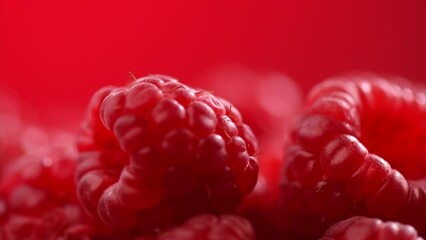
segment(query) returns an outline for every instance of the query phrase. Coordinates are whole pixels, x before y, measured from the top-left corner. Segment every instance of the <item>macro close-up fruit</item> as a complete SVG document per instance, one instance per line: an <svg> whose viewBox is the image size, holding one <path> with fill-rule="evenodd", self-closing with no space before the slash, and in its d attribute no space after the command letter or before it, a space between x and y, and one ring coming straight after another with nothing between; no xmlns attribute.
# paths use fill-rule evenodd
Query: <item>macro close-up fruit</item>
<svg viewBox="0 0 426 240"><path fill-rule="evenodd" d="M75 183L74 179L75 169L76 153L73 148L63 147L50 147L48 148L40 149L22 156L10 163L5 168L5 173L0 183L0 239L75 239L74 238L80 239L91 236L93 231L78 201L75 190Z"/></svg>
<svg viewBox="0 0 426 240"><path fill-rule="evenodd" d="M181 223L195 215L203 213L233 213L242 201L253 189L257 181L258 165L256 158L257 150L257 141L249 127L243 123L242 117L236 108L224 100L216 97L208 91L193 89L168 76L151 75L135 80L126 87L105 87L95 93L90 103L87 114L78 137L78 144L79 157L77 165L78 191L80 201L89 214L101 220L112 228L129 229L142 233L156 233L165 228Z"/></svg>
<svg viewBox="0 0 426 240"><path fill-rule="evenodd" d="M343 75L326 80L313 87L305 99L294 81L278 74L260 74L234 69L230 72L205 77L205 82L200 81L201 89L190 87L167 75L152 75L132 79L123 87L104 86L93 94L79 128L75 133L38 125L18 109L19 102L3 93L2 118L9 126L0 137L2 144L0 155L0 239L122 240L279 240L423 240L426 234L426 95L424 85L400 78L366 74ZM255 98L248 94L233 94L229 89L243 89L247 92L255 92L260 88L278 89L258 92ZM293 91L290 103L280 105L280 92ZM237 76L242 76L254 85L246 86ZM214 84L231 76L227 85ZM264 79L262 83L256 83L256 79Z"/></svg>
<svg viewBox="0 0 426 240"><path fill-rule="evenodd" d="M286 165L283 172L282 195L283 223L287 231L298 238L314 239L320 237L331 224L350 217L359 215L395 221L411 225L424 237L426 230L426 152L426 93L421 85L417 85L391 78L387 79L374 75L364 74L356 76L335 78L319 84L310 91L303 114L292 133L292 143L286 154Z"/></svg>
<svg viewBox="0 0 426 240"><path fill-rule="evenodd" d="M285 1L146 1L130 0L108 1L43 0L31 1L0 0L0 240L425 240L426 233L426 0Z"/></svg>

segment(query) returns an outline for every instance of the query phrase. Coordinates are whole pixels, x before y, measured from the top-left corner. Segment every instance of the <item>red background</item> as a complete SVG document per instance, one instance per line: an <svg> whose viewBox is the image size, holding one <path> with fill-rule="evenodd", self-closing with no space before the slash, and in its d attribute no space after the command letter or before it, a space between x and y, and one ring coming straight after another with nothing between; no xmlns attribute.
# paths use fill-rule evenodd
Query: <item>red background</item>
<svg viewBox="0 0 426 240"><path fill-rule="evenodd" d="M151 73L162 73L172 75L187 83L213 68L229 63L242 63L255 70L278 70L294 78L306 90L323 78L353 70L363 70L400 75L418 81L426 81L426 0L375 0L343 1L339 0L303 1L201 1L57 0L20 1L10 0L0 0L0 83L5 83L15 90L16 94L39 112L41 121L52 124L67 120L80 119L83 107L95 90L101 86L110 84L121 85L128 81L128 71L139 77Z"/></svg>

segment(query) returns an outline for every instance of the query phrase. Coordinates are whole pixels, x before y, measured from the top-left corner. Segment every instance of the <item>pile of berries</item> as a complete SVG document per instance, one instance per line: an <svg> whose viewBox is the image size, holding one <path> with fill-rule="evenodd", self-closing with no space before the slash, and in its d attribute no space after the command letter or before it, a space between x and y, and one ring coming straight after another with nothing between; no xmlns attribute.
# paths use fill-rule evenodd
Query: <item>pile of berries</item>
<svg viewBox="0 0 426 240"><path fill-rule="evenodd" d="M18 111L19 103L4 94L0 96L0 115L0 239L64 239L187 240L321 239L327 240L421 240L426 234L426 90L421 86L397 78L387 79L371 75L348 76L326 80L314 87L305 98L294 81L279 73L254 73L246 69L228 69L205 77L198 88L190 87L169 76L153 75L137 79L122 87L109 86L99 89L93 96L77 133L65 133L38 126L29 121Z"/></svg>

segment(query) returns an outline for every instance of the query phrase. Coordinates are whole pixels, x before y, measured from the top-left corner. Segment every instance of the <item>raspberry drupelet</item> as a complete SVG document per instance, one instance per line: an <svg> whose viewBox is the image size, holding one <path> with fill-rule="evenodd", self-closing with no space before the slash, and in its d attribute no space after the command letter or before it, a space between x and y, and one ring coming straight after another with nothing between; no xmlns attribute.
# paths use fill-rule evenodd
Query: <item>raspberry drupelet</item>
<svg viewBox="0 0 426 240"><path fill-rule="evenodd" d="M406 84L398 84L376 76L359 76L361 77L335 79L326 81L316 86L309 94L304 114L293 133L292 144L287 151L282 188L283 192L283 220L287 230L299 238L314 239L319 237L331 224L351 216L360 215L396 221L412 225L422 235L426 234L426 137L426 93Z"/></svg>
<svg viewBox="0 0 426 240"><path fill-rule="evenodd" d="M210 92L191 88L170 77L161 75L151 75L134 81L125 87L105 87L95 93L90 103L87 116L82 125L78 140L79 159L77 167L78 190L79 198L87 212L114 228L125 229L132 229L141 233L152 233L183 222L196 214L205 213L231 213L239 206L243 198L251 192L257 180L258 168L256 157L257 141L249 127L242 122L242 117L236 108L224 100L216 97Z"/></svg>

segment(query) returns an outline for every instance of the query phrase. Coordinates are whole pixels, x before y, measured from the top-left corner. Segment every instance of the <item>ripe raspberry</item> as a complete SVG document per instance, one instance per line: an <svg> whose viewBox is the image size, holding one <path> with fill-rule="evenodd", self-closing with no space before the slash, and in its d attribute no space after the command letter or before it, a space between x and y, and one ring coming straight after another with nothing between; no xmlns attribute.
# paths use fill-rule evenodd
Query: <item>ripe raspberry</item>
<svg viewBox="0 0 426 240"><path fill-rule="evenodd" d="M254 231L249 221L241 217L233 215L223 215L219 216L209 215L199 215L190 219L181 225L166 231L159 236L157 240L197 240L201 239L208 240L254 240L255 236Z"/></svg>
<svg viewBox="0 0 426 240"><path fill-rule="evenodd" d="M242 118L237 109L225 101L212 95L210 92L195 90L168 76L153 75L139 79L124 88L107 87L100 90L93 96L78 142L80 155L77 170L79 198L86 210L93 216L98 217L112 227L124 229L135 229L142 233L147 233L182 222L195 214L232 212L238 207L243 197L251 192L257 180L258 167L256 158L257 142L249 127L242 122Z"/></svg>
<svg viewBox="0 0 426 240"><path fill-rule="evenodd" d="M76 161L76 153L72 151L68 152L62 148L54 148L44 151L39 151L25 155L8 165L6 174L0 184L0 239L10 240L15 239L88 239L93 234L93 230L91 226L86 224L83 210L80 207L76 195L74 179L74 173Z"/></svg>
<svg viewBox="0 0 426 240"><path fill-rule="evenodd" d="M426 93L379 78L360 77L352 79L338 79L326 81L313 89L309 95L305 113L293 135L293 143L287 153L283 185L285 225L294 233L318 238L331 224L350 216L361 215L387 219L409 224L416 228L421 235L426 233L426 155L424 151L426 144Z"/></svg>
<svg viewBox="0 0 426 240"><path fill-rule="evenodd" d="M423 238L419 237L416 230L412 226L403 224L396 222L384 222L379 219L356 216L337 223L331 226L327 231L321 240L423 240Z"/></svg>

